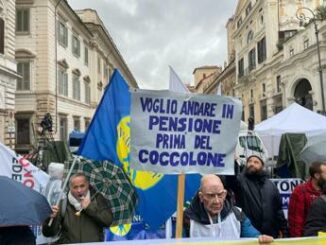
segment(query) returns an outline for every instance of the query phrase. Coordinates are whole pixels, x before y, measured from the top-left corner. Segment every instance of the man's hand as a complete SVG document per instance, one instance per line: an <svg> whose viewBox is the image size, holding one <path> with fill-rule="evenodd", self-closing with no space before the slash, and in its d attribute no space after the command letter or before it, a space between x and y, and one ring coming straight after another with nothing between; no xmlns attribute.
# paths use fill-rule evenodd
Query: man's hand
<svg viewBox="0 0 326 245"><path fill-rule="evenodd" d="M270 243L274 241L273 237L268 235L261 235L258 237L258 241L260 244L265 243Z"/></svg>
<svg viewBox="0 0 326 245"><path fill-rule="evenodd" d="M81 205L83 209L86 209L89 205L91 201L90 198L84 197L85 198L81 199Z"/></svg>
<svg viewBox="0 0 326 245"><path fill-rule="evenodd" d="M52 210L52 214L50 216L51 218L55 218L58 214L59 210L59 206L55 205L51 207Z"/></svg>

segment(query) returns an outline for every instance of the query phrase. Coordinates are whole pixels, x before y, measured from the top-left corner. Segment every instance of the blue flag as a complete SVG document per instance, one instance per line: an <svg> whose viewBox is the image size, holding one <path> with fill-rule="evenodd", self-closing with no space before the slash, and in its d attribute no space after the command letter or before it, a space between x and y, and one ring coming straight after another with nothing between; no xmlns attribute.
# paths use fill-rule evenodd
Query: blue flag
<svg viewBox="0 0 326 245"><path fill-rule="evenodd" d="M117 126L122 118L129 117L130 111L130 95L127 84L119 72L115 69L109 84L106 88L99 105L98 106L92 121L87 130L84 138L78 150L78 154L93 160L110 160L117 164L119 163L116 152L116 147L118 135Z"/></svg>
<svg viewBox="0 0 326 245"><path fill-rule="evenodd" d="M139 199L137 209L142 218L152 229L156 229L161 225L176 211L177 199L177 175L165 175L149 172L132 170L129 166L130 142L130 94L128 86L118 70L115 70L101 100L81 145L77 153L92 160L110 160L119 166L123 167L133 184L136 188ZM190 200L198 189L199 185L200 175L195 174L186 176L185 191L185 200Z"/></svg>

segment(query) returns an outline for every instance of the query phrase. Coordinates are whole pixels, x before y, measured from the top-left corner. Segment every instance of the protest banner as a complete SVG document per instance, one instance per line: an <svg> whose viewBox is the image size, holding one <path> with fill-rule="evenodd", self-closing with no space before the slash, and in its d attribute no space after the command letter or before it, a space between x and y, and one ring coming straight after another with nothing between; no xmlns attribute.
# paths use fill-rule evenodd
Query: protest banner
<svg viewBox="0 0 326 245"><path fill-rule="evenodd" d="M237 137L239 132L242 107L241 102L235 98L212 95L186 94L164 91L136 90L132 92L131 115L131 169L151 171L158 173L170 174L187 173L217 173L226 175L230 175L234 174L234 150L237 143Z"/></svg>
<svg viewBox="0 0 326 245"><path fill-rule="evenodd" d="M24 185L33 189L40 192L44 189L50 177L44 172L35 166L18 154L0 142L0 176L6 176L24 184Z"/></svg>
<svg viewBox="0 0 326 245"><path fill-rule="evenodd" d="M40 169L38 168L11 149L0 142L0 176L6 176L20 182L24 185L33 189L41 193L45 188L49 180L49 175ZM40 226L33 226L32 229L36 238L36 244L43 244L54 240L51 238L47 238L42 235L41 228Z"/></svg>
<svg viewBox="0 0 326 245"><path fill-rule="evenodd" d="M290 197L295 187L300 184L304 182L305 181L299 178L282 178L280 179L271 179L271 181L275 184L279 191L282 201L282 207L286 220L288 217L288 208Z"/></svg>
<svg viewBox="0 0 326 245"><path fill-rule="evenodd" d="M168 245L191 245L189 244L196 245L224 245L222 244L229 245L256 245L260 244L257 238L243 238L236 240L220 240L205 238L186 238L182 239L161 239L147 240L119 241L118 244L121 245L153 245L151 244L159 245L163 244ZM274 239L274 242L268 244L275 245L308 245L306 244L313 245L326 245L326 237L314 237L294 238L278 239ZM112 244L112 241L108 242L96 243L97 244ZM90 245L95 243L85 243L83 244Z"/></svg>

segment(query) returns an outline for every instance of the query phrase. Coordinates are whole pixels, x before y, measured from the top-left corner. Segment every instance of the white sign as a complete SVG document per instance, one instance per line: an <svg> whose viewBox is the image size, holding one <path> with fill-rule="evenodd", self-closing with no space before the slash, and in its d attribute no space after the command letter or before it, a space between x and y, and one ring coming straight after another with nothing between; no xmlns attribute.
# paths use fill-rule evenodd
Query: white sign
<svg viewBox="0 0 326 245"><path fill-rule="evenodd" d="M282 201L282 208L284 212L286 219L288 218L288 209L290 197L295 187L300 184L304 182L302 179L298 178L286 178L284 179L271 179L271 181L275 184L279 191Z"/></svg>
<svg viewBox="0 0 326 245"><path fill-rule="evenodd" d="M240 125L240 121L242 110L242 105L240 101L234 98L211 95L187 94L171 92L172 91L154 91L138 90L132 93L131 114L131 168L139 170L143 170L166 174L189 173L216 173L230 175L234 174L234 151L237 141Z"/></svg>

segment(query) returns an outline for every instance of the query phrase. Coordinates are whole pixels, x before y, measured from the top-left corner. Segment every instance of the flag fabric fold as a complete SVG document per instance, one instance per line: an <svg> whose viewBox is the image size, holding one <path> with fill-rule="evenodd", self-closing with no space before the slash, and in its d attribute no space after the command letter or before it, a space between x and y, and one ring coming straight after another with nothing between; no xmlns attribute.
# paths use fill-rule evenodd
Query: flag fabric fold
<svg viewBox="0 0 326 245"><path fill-rule="evenodd" d="M138 196L138 202L137 211L145 223L149 225L151 229L157 229L176 211L177 197L177 176L160 174L142 171L135 171L129 167L130 141L130 119L130 94L128 86L118 70L115 70L101 100L81 145L78 151L79 154L93 160L110 160L120 167L121 165L129 177L132 183L136 188ZM186 190L185 199L190 200L198 188L198 185L190 183L199 183L198 175L195 175L196 181L190 179L188 183L186 181Z"/></svg>
<svg viewBox="0 0 326 245"><path fill-rule="evenodd" d="M169 88L170 91L178 92L183 93L190 93L189 89L186 86L181 80L177 74L171 66L169 66L170 73Z"/></svg>
<svg viewBox="0 0 326 245"><path fill-rule="evenodd" d="M106 88L101 100L98 106L92 121L80 146L78 152L78 154L90 159L97 160L110 160L117 164L119 161L116 152L116 144L118 135L117 128L120 119L129 116L130 108L130 96L127 84L119 72L115 70L110 81L110 82Z"/></svg>

